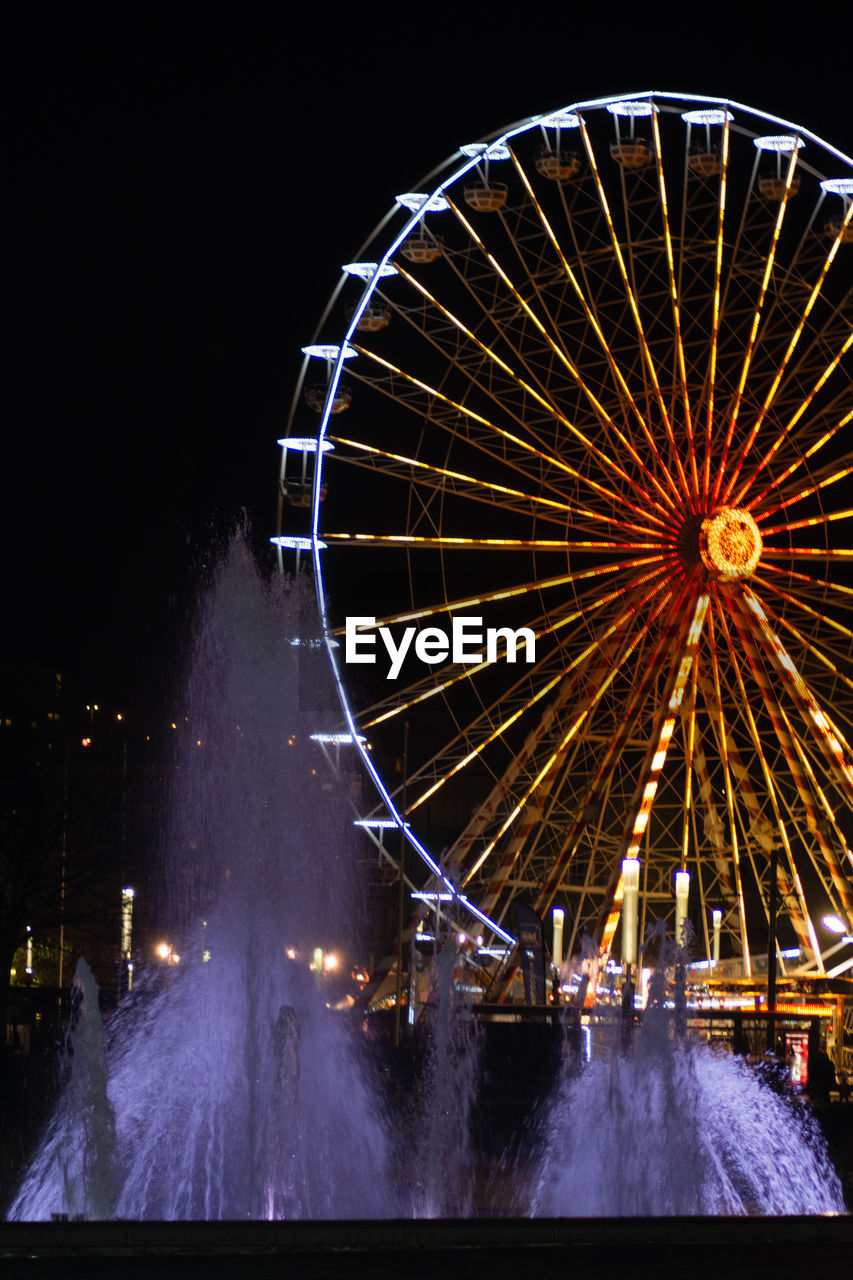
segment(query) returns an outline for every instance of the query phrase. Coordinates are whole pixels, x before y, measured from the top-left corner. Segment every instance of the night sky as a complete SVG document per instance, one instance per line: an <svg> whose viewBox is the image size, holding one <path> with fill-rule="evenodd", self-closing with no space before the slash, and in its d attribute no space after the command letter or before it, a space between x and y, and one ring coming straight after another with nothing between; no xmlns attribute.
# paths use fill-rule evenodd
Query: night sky
<svg viewBox="0 0 853 1280"><path fill-rule="evenodd" d="M273 529L280 435L301 357L339 272L391 203L457 146L523 117L587 96L656 88L728 96L801 123L847 151L853 149L848 48L802 15L799 32L712 17L702 8L676 30L658 20L574 19L572 6L544 6L526 24L496 26L491 5L432 6L383 25L384 9L362 6L340 21L326 8L300 29L234 17L218 26L152 25L144 9L105 21L65 17L5 30L5 96L10 155L5 176L4 289L7 315L3 489L6 564L2 656L6 680L20 662L61 666L88 695L147 714L168 683L196 581L212 541L245 508L261 546Z"/></svg>

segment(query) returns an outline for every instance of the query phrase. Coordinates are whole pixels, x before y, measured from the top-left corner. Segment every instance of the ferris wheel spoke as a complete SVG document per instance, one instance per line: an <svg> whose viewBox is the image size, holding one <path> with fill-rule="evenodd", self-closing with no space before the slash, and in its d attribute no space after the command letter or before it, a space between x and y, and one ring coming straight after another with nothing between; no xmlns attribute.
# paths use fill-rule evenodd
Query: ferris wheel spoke
<svg viewBox="0 0 853 1280"><path fill-rule="evenodd" d="M650 598L662 589L663 583L649 592L645 593L611 623L566 666L546 683L530 698L494 729L492 733L440 778L409 807L409 814L437 792L450 778L475 761L486 747L501 737L528 711L535 706L561 682L574 675L596 652L600 652L609 641L635 617L640 609L648 604ZM568 689L561 698L561 703L566 701ZM562 625L565 620L561 619L557 625ZM569 687L574 688L574 681Z"/></svg>
<svg viewBox="0 0 853 1280"><path fill-rule="evenodd" d="M680 661L667 707L653 751L650 747L647 765L643 772L642 785L639 807L633 821L627 846L627 857L636 857L639 852L639 841L646 827L674 728L676 718L695 657L709 604L709 596L701 592L696 598L690 623L682 650Z"/></svg>
<svg viewBox="0 0 853 1280"><path fill-rule="evenodd" d="M626 573L635 569L646 569L653 560L647 559L619 561L589 569L572 572L548 578L536 579L522 584L506 586L493 591L434 604L411 611L377 618L369 628L365 623L358 629L365 631L404 622L413 622L447 612L460 612L468 608L501 601L533 592L588 581L615 572ZM626 593L624 586L620 586L616 591L584 606L584 608L570 615L570 621L576 621L589 610L594 610ZM640 585L663 570L657 568L653 573L636 578L632 585ZM337 628L330 632L334 637L344 634L344 628ZM557 607L564 608L562 603Z"/></svg>
<svg viewBox="0 0 853 1280"><path fill-rule="evenodd" d="M748 977L751 973L751 956L747 928L746 912L734 809L734 794L731 782L728 748L728 736L723 701L714 620L715 609L711 614L709 626L709 644L713 685L709 690L710 701L706 701L706 711L717 742L723 774L731 852L731 860L738 911L741 943L745 972Z"/></svg>
<svg viewBox="0 0 853 1280"><path fill-rule="evenodd" d="M796 417L801 433L800 447L811 443L820 424L837 410L843 410L849 403L849 381L837 376L841 362L848 351L851 330L849 301L832 302L827 298L822 300L823 323L819 329L816 323L809 328L807 341L800 344L797 359L790 364L771 411L773 432L777 430L777 422L788 419L789 414ZM825 389L822 408L815 414L815 396ZM803 421L807 408L814 411Z"/></svg>
<svg viewBox="0 0 853 1280"><path fill-rule="evenodd" d="M853 588L827 579L817 579L789 567L775 565L768 563L763 566L765 571L783 575L798 583L803 583L806 589L815 589L819 594L818 599L823 600L827 591L843 595L853 596ZM765 579L758 579L766 586L771 586Z"/></svg>
<svg viewBox="0 0 853 1280"><path fill-rule="evenodd" d="M737 610L750 630L751 644L760 643L793 703L821 751L826 764L838 782L848 802L853 801L853 768L850 763L851 751L843 736L820 706L771 626L759 601L749 589L745 589L742 598L737 603Z"/></svg>
<svg viewBox="0 0 853 1280"><path fill-rule="evenodd" d="M762 536L770 536L774 534L787 532L799 529L824 525L844 519L848 519L853 513L853 509L846 509L841 511L825 512L818 516L803 518L799 520L785 523L762 530Z"/></svg>
<svg viewBox="0 0 853 1280"><path fill-rule="evenodd" d="M693 755L693 766L696 776L697 792L704 814L703 826L705 837L711 847L713 860L720 891L728 910L738 901L726 846L723 822L719 814L715 798L716 790L713 785L701 733L697 732Z"/></svg>
<svg viewBox="0 0 853 1280"><path fill-rule="evenodd" d="M657 112L653 112L651 119L662 216L678 369L683 407L692 495L697 510L700 502L699 481L694 436L694 426L691 408L681 322L681 310L677 285L664 170L660 132Z"/></svg>
<svg viewBox="0 0 853 1280"><path fill-rule="evenodd" d="M747 509L751 511L761 503L768 494L781 486L809 459L825 446L846 426L853 420L853 410L850 410L805 453L796 459L778 476L774 478L758 496L746 504ZM742 488L736 500L739 503L757 476L783 443L787 434L795 424L796 420L792 419L762 461L759 467ZM827 375L837 367L843 354L853 346L853 333L852 331L842 350L827 369ZM800 406L804 412L810 402L811 397ZM820 388L817 385L811 395L815 395ZM827 380L824 378L820 385Z"/></svg>
<svg viewBox="0 0 853 1280"><path fill-rule="evenodd" d="M459 537L442 535L375 534L340 532L323 532L323 540L330 540L337 546L370 546L386 548L441 548L449 550L529 550L556 551L577 550L604 553L649 550L660 554L662 549L659 542L646 542L640 543L585 540L555 540L533 539L527 540L492 538Z"/></svg>
<svg viewBox="0 0 853 1280"><path fill-rule="evenodd" d="M530 287L534 292L542 313L546 317L552 352L562 351L562 362L585 398L599 418L611 448L613 437L630 457L641 473L657 490L662 500L675 510L679 495L672 496L649 469L645 460L627 429L620 428L612 412L608 411L602 399L603 388L596 394L582 375L579 366L570 358L566 346L562 324L555 318L545 297L538 277L540 273L528 267L518 241L507 225L502 211L500 217ZM655 439L642 415L636 412L644 438L646 447L664 470ZM622 400L626 395L633 409L636 403L623 377L618 389L620 419ZM541 221L544 215L522 171L521 175L527 193ZM502 276L527 315L529 313L519 291L514 289L509 277L502 272ZM567 265L552 234L548 238L552 246L557 248L561 272ZM487 252L484 242L478 236L475 243L490 260L496 261ZM588 322L593 315L588 307L583 308ZM542 225L547 235L550 227L546 220ZM519 172L518 159L510 152ZM604 354L609 358L611 354L607 347Z"/></svg>
<svg viewBox="0 0 853 1280"><path fill-rule="evenodd" d="M608 434L612 434L629 454L669 508L675 511L682 496L674 486L668 470L664 467L664 473L673 492L668 492L649 469L636 449L601 401L587 384L575 362L571 360L562 343L554 335L560 332L552 320L552 333L535 313L458 207L451 201L451 207L465 229L484 255L554 355L580 389ZM589 437L579 430L576 424L560 416L560 420L591 453L611 466L630 484L635 483L591 442ZM663 465L653 438L649 432L647 438L653 453Z"/></svg>
<svg viewBox="0 0 853 1280"><path fill-rule="evenodd" d="M649 536L655 535L657 531L646 524L633 524L576 504L532 494L479 477L459 472L385 450L364 442L337 436L329 436L332 442L368 455L372 458L386 459L416 471L428 473L427 483L440 484L441 492L464 498L496 504L491 497L485 497L481 490L489 494L495 493L524 500L539 519L548 519L551 511L563 512L591 521L594 525L602 523ZM464 488L450 487L445 481L474 486L473 493ZM440 482L433 481L431 477L442 477ZM500 503L501 510L506 509L506 503ZM559 521L550 516L556 522L565 525L565 520ZM382 474L390 474L386 466ZM550 508L542 513L540 507Z"/></svg>
<svg viewBox="0 0 853 1280"><path fill-rule="evenodd" d="M358 719L362 728L370 728L387 721L434 696L443 693L452 686L464 680L468 680L495 665L495 661L487 659L481 663L464 667L439 683L427 683L426 679L405 693L406 701L402 702L396 701L392 707L377 715L377 709L385 704L374 704L363 711ZM599 609L625 596L625 586L621 587L597 599L586 601L583 607L567 615L561 609L558 621L534 631L536 642L578 621L581 617L588 618ZM659 577L666 575L660 586L665 586L671 575L664 565L635 579L631 585L635 588L645 587ZM657 585L647 590L644 600L649 600L658 589ZM358 629L366 631L374 628L363 623ZM375 717L367 720L368 715Z"/></svg>
<svg viewBox="0 0 853 1280"><path fill-rule="evenodd" d="M684 743L684 785L682 805L682 846L681 869L686 871L689 855L689 842L692 808L692 793L693 763L696 744L696 698L699 669L698 657L693 664L690 677L690 688L688 696L683 700L680 713Z"/></svg>
<svg viewBox="0 0 853 1280"><path fill-rule="evenodd" d="M544 409L547 415L564 424L565 420L550 397L537 390L532 381L525 380L487 344L480 339L460 318L446 307L418 280L398 264L397 272L405 280L453 326L479 350L483 357L499 368L524 395L528 396ZM523 415L510 410L507 396L501 395L490 385L485 385L468 371L470 382L480 393L493 401L534 439L540 447L537 452L548 454L547 448L538 433L534 431ZM640 455L632 454L644 474L648 474L648 470ZM429 334L407 316L414 327L431 341ZM517 348L513 346L513 351L525 363Z"/></svg>
<svg viewBox="0 0 853 1280"><path fill-rule="evenodd" d="M849 466L813 482L812 484L755 516L756 522L761 527L762 522L781 511L786 509L822 490L844 479L853 474L853 466ZM767 533L774 532L779 530L766 530ZM787 525L780 528L796 527Z"/></svg>
<svg viewBox="0 0 853 1280"><path fill-rule="evenodd" d="M487 660L469 667L465 666L460 669L453 668L455 673L436 683L433 677L426 677L413 686L409 686L402 695L404 700L400 702L400 695L394 694L392 704L389 708L388 699L372 704L360 713L357 720L361 728L368 729L387 722L434 697L443 694L449 689L463 681L472 679L477 675L495 665L495 661Z"/></svg>
<svg viewBox="0 0 853 1280"><path fill-rule="evenodd" d="M785 186L776 221L750 329L738 384L736 388L733 407L729 416L729 425L717 473L713 502L717 506L732 442L754 353L765 300L772 273L779 239L791 190L799 152L795 148L791 153L785 182Z"/></svg>
<svg viewBox="0 0 853 1280"><path fill-rule="evenodd" d="M481 415L456 402L433 387L365 348L356 345L357 352L367 357L391 373L403 378L429 396L439 400L461 416L499 434L513 444L539 457L599 494L618 504L625 505L649 519L654 519L648 511L627 500L624 494L618 494L595 481L586 473L578 470L552 454L546 454L495 424ZM671 513L642 491L622 468L594 445L580 429L557 411L553 411L555 418L603 464L607 470L615 474L631 491L643 496L667 519L671 519Z"/></svg>
<svg viewBox="0 0 853 1280"><path fill-rule="evenodd" d="M786 715L785 723L795 745L799 759L822 811L821 829L825 835L832 831L838 847L847 851L848 858L853 859L847 846L847 839L839 825L836 813L816 775L816 765L819 769L820 765L814 752L810 753L801 735L797 734ZM830 896L834 904L834 896L830 891ZM844 805L844 797L840 796L841 802Z"/></svg>
<svg viewBox="0 0 853 1280"><path fill-rule="evenodd" d="M511 875L518 874L517 867L521 861L522 869L531 861L550 815L559 804L559 793L565 781L571 774L584 746L584 736L591 722L588 718L584 727L564 750L559 751L545 783L528 798L512 836L498 855L490 877L482 892L491 913L496 913L500 897L509 886ZM573 824L549 870L550 879L539 893L533 906L537 913L544 916L553 901L554 892L549 890L549 883L558 884L564 867L571 863L581 839L588 828L594 813L601 809L604 795L608 792L617 760L609 755L597 774L598 795L590 793L573 818ZM510 905L508 899L497 917L502 922Z"/></svg>
<svg viewBox="0 0 853 1280"><path fill-rule="evenodd" d="M629 808L630 817L620 844L627 858L639 858L642 839L648 825L676 721L698 648L708 610L710 599L706 592L693 594L690 624L678 647L679 660L670 683L668 699L658 714L634 795ZM609 954L621 913L623 894L621 856L615 862L607 888L596 934L599 944L599 954L603 961Z"/></svg>
<svg viewBox="0 0 853 1280"><path fill-rule="evenodd" d="M504 717L513 724L532 705L538 700L538 695L529 693L537 680L544 681L539 690L549 691L559 686L565 674L559 651L553 651L532 668L522 672L511 686L503 691L489 703L481 702L481 710L463 727L458 727L452 739L444 744L409 776L408 784L428 782L428 793L421 793L406 809L407 816L413 813L447 781L469 762L469 756L476 758L484 748L502 736L501 732L495 732L495 721ZM568 689L559 689L559 699L564 700L568 695ZM505 733L509 724L497 727ZM478 744L472 755L472 743Z"/></svg>
<svg viewBox="0 0 853 1280"><path fill-rule="evenodd" d="M821 612L808 604L800 598L776 586L761 576L756 574L753 580L773 594L779 597L808 615L817 619L822 625L835 631L849 640L853 640L853 631L827 614Z"/></svg>
<svg viewBox="0 0 853 1280"><path fill-rule="evenodd" d="M508 349L525 372L526 378L522 379L511 367L498 361L498 367L503 367L513 379L513 383L546 409L548 416L560 420L547 385L537 373L516 334L506 325L500 326L496 317L494 306L486 306L483 299L472 286L472 281L465 272L461 271L452 254L445 259L459 285L463 288L496 338L504 348ZM520 422L528 436L543 450L548 453L549 447L540 434L532 425L523 408L517 413L509 413L514 420ZM397 264L397 269L424 297L434 301L440 313L444 311L441 303L413 276ZM482 347L489 353L489 358L496 356L490 343L483 343ZM466 325L465 331L470 332L475 343L480 347L480 341ZM450 321L456 325L456 318L447 312ZM505 402L508 397L502 396L501 403Z"/></svg>
<svg viewBox="0 0 853 1280"><path fill-rule="evenodd" d="M793 728L783 708L779 706L779 715L795 751L798 764L811 790L813 809L806 809L808 830L817 846L822 861L818 860L801 831L801 839L808 847L812 865L819 876L823 888L833 908L841 914L850 909L845 905L842 888L845 883L843 869L832 844L828 839L830 829L834 829L840 847L846 848L845 836L839 831L835 817L823 790L818 783L803 741ZM814 817L818 810L822 811L822 816Z"/></svg>
<svg viewBox="0 0 853 1280"><path fill-rule="evenodd" d="M769 546L764 546L762 550L762 558L780 558L794 560L814 560L850 562L853 558L853 550L833 547L793 547L781 548Z"/></svg>
<svg viewBox="0 0 853 1280"><path fill-rule="evenodd" d="M819 276L810 295L798 324L793 333L768 391L742 448L723 495L722 502L726 502L734 489L744 463L752 448L759 431L772 405L790 360L799 342L809 317L822 289L830 268L853 216L853 203L852 201L834 239ZM740 500L740 494L734 503Z"/></svg>
<svg viewBox="0 0 853 1280"><path fill-rule="evenodd" d="M816 746L813 738L807 738L792 725L791 720L784 707L779 707L787 731L791 738L801 765L804 771L818 806L822 811L822 829L827 835L830 827L834 830L836 839L841 847L846 847L846 840L838 825L836 815L828 797L826 787L821 785L816 776L815 767L821 769L820 752ZM836 786L835 791L842 804L846 804L846 799Z"/></svg>
<svg viewBox="0 0 853 1280"><path fill-rule="evenodd" d="M538 726L529 734L521 750L513 755L508 768L492 789L485 802L479 806L454 844L450 854L455 862L464 868L475 844L483 837L483 833L495 822L500 807L511 794L520 777L533 759L537 749L550 730L559 707L556 701L543 711ZM496 841L493 841L487 852L466 875L463 884L467 885L481 867ZM570 692L567 685L564 692Z"/></svg>
<svg viewBox="0 0 853 1280"><path fill-rule="evenodd" d="M395 693L389 698L373 703L355 717L361 728L368 729L387 721L436 696L465 680L472 681L474 677L494 666L500 659L488 659L470 666L454 664L447 668L452 674L437 682L433 676L425 677L408 687L400 694ZM625 592L620 588L567 618L561 616L559 621L548 626L542 625L549 615L545 614L536 619L528 620L537 642L543 637L610 603L622 596ZM364 622L359 626L358 631L367 631L374 628ZM550 654L549 661L556 660L555 654Z"/></svg>
<svg viewBox="0 0 853 1280"><path fill-rule="evenodd" d="M762 899L766 918L769 923L769 912L764 893L762 874L752 852L752 842L757 841L768 857L766 868L769 874L769 853L778 836L784 850L787 864L777 860L777 881L778 899L791 921L804 956L810 951L819 960L820 952L808 912L785 825L782 819L772 775L762 745L757 725L747 693L725 612L720 610L720 620L732 660L732 668L740 696L736 703L747 726L751 742L759 763L774 817L773 822L766 818L757 796L750 771L745 765L733 734L729 736L727 746L732 772L750 818L749 830L742 826L742 832Z"/></svg>
<svg viewBox="0 0 853 1280"><path fill-rule="evenodd" d="M520 490L478 477L441 467L373 446L367 443L334 436L331 441L379 458L383 458L399 463L408 468L424 471L450 481L454 481L473 486L477 489L523 499L531 504L531 511L541 506L576 515L591 516L596 519L602 519L593 513L566 502L526 493ZM450 489L454 496L471 497L467 490Z"/></svg>
<svg viewBox="0 0 853 1280"><path fill-rule="evenodd" d="M594 690L583 698L566 734L535 777L492 839L479 856L463 881L463 885L467 885L492 852L497 844L523 811L531 796L535 794L546 779L550 779L548 787L552 784L551 774L558 762L580 730L584 722L601 700L614 681L618 673L634 652L640 642L649 631L653 621L663 610L671 598L671 591L664 598L618 658L601 664L601 678Z"/></svg>
<svg viewBox="0 0 853 1280"><path fill-rule="evenodd" d="M510 728L521 718L523 714L554 690L569 673L567 669L548 680L536 694L504 720L501 724L420 794L408 808L406 812L410 815L424 803L435 795L443 786L464 769L476 761L485 749L507 733ZM488 914L489 908L484 906Z"/></svg>
<svg viewBox="0 0 853 1280"><path fill-rule="evenodd" d="M540 788L529 801L521 820L517 825L510 840L502 851L489 881L483 891L484 901L489 904L489 910L500 922L504 921L511 905L511 885L514 878L528 876L544 833L552 827L555 814L561 810L561 792L583 750L583 733L573 740L570 750L563 753L549 778L548 785ZM541 908L537 900L533 909L540 915L544 915L547 908ZM502 909L498 910L500 899L506 893Z"/></svg>
<svg viewBox="0 0 853 1280"><path fill-rule="evenodd" d="M418 279L398 263L396 269L399 276L439 313L441 317L478 350L482 357L501 370L514 385L543 408L549 416L559 420L559 415L551 397L547 393L540 382L540 391L533 384L540 381L529 368L519 347L514 342L508 343L504 335L503 340L528 373L530 380L526 379L494 350L493 346L485 342L453 311L447 307ZM481 393L501 405L504 412L508 412L506 395L501 396L489 387L484 385L469 373L469 378ZM531 437L544 450L547 446L522 413L509 414ZM406 317L420 333L435 345L437 345L425 327L407 315Z"/></svg>
<svg viewBox="0 0 853 1280"><path fill-rule="evenodd" d="M644 704L660 675L670 660L670 649L675 638L684 635L681 611L687 597L687 587L682 585L670 608L660 636L657 640L648 661L642 666L643 676L634 686L597 770L584 802L545 879L536 901L536 910L541 914L549 909L558 890L565 871L573 860L592 815L599 809L611 781L621 755L635 726ZM653 624L674 597L667 596L647 625L647 629Z"/></svg>
<svg viewBox="0 0 853 1280"><path fill-rule="evenodd" d="M443 393L439 389L409 373L370 349L362 346L355 346L355 350L389 373L402 379L411 386L422 392L431 400L436 400L447 406L457 415L482 427L508 441L514 446L542 460L556 469L577 478L577 472L554 453L539 447L509 432L491 420L469 409ZM419 408L403 401L393 389L387 390L382 386L365 380L367 384L375 387L397 403L402 403L420 416L424 416ZM557 422L563 422L558 410L543 399L536 396L537 400ZM441 426L447 428L447 423L437 422Z"/></svg>
<svg viewBox="0 0 853 1280"><path fill-rule="evenodd" d="M498 659L488 659L472 666L464 666L460 669L452 668L456 673L437 684L426 679L411 687L405 692L406 702L395 701L393 706L375 719L366 721L367 715L375 715L376 710L387 703L374 704L361 712L362 727L369 728L406 710L410 707L440 693L462 680L469 679L495 665ZM583 618L591 618L593 613L625 596L625 588L621 587L597 599L586 601L582 607L567 615L559 604L536 620L527 620L532 630L535 626L534 637L536 643ZM660 568L636 579L632 585L636 590L666 573L663 581L645 591L643 599L647 601L670 580L671 574ZM559 613L557 620L546 626L540 624L555 612ZM370 631L376 624L363 623L358 627L358 631Z"/></svg>
<svg viewBox="0 0 853 1280"><path fill-rule="evenodd" d="M328 437L333 443L338 442L350 453L336 450L336 467L342 464L373 475L379 474L385 479L394 479L409 485L412 494L416 494L425 517L432 501L440 502L449 496L467 502L476 502L499 513L498 522L503 523L506 512L564 531L571 516L571 524L576 531L595 532L595 527L589 528L592 513L583 508L555 499L550 500L489 481L480 481L476 478L379 449L365 442L352 441L338 437ZM655 536L659 531L645 527L622 524L636 533Z"/></svg>
<svg viewBox="0 0 853 1280"><path fill-rule="evenodd" d="M814 644L785 617L776 614L765 604L766 612L775 625L784 627L794 638L797 642L823 665L836 678L846 685L853 693L853 680L844 673L832 659Z"/></svg>
<svg viewBox="0 0 853 1280"><path fill-rule="evenodd" d="M457 351L446 350L431 331L411 313L389 303L400 316L467 380L467 390L496 406L502 415L525 434L523 439L485 418L479 425L484 428L479 436L475 432L476 419L466 419L466 432L463 436L453 427L450 414L443 420L433 419L442 428L495 461L523 470L534 459L539 459L539 464L531 476L548 487L555 488L554 480L541 477L541 460L564 471L552 449L532 424L526 405L528 399L543 409L546 418L559 423L559 414L552 400L543 395L529 382L514 373L508 364L472 334L472 339L482 351L507 377L507 385L500 387L492 369L485 381L479 370L461 358ZM394 368L386 384L354 373L356 379L406 408L421 414L413 395L402 396L394 384ZM504 449L494 438L496 433L523 452L509 463ZM410 386L427 394L418 379L409 379ZM399 272L421 289L416 281L399 268ZM454 401L444 401L450 409L456 408ZM424 296L431 299L432 295L423 289ZM469 332L458 322L463 332ZM437 308L442 305L433 299Z"/></svg>
<svg viewBox="0 0 853 1280"><path fill-rule="evenodd" d="M660 385L656 368L646 337L636 298L630 280L616 232L609 205L585 123L581 117L580 128L584 144L596 187L602 211L609 230L611 242L629 307L635 325L643 362L654 389L655 397L681 487L680 491L674 486L677 500L690 502L690 490L676 443L672 426ZM663 469L673 485L668 467Z"/></svg>
<svg viewBox="0 0 853 1280"><path fill-rule="evenodd" d="M725 112L721 151L721 167L715 251L714 256L714 281L707 381L708 388L705 439L705 454L703 472L703 497L707 505L710 497L712 445L714 421L717 367L721 310L721 293L725 216L728 173L730 130L729 112Z"/></svg>
<svg viewBox="0 0 853 1280"><path fill-rule="evenodd" d="M554 230L535 194L526 172L515 152L510 148L511 156L528 197L535 209L543 229L558 258L561 269L575 292L583 312L601 347L620 396L626 399L637 421L646 443L650 446L662 469L666 471L647 421L639 407L629 385L620 368L607 341L598 319L562 249ZM645 474L647 470L630 437L625 437L625 446ZM665 501L672 503L667 493Z"/></svg>
<svg viewBox="0 0 853 1280"><path fill-rule="evenodd" d="M756 842L756 825L765 821L762 812L754 806L746 789L742 789L731 797L731 809L740 834L739 853L741 870L746 860L752 873L764 919L769 925L769 912L766 877L762 875L755 852L755 842L759 844L766 856L769 851L768 845L773 836L759 834ZM736 786L740 785L740 778L743 767L730 726L726 724L727 739L726 748L727 753L726 786L732 786L732 778ZM785 960L779 955L780 949L777 942L777 958L782 976L786 976ZM744 818L744 809L750 821ZM742 800L742 807L737 801ZM777 870L777 885L779 879Z"/></svg>

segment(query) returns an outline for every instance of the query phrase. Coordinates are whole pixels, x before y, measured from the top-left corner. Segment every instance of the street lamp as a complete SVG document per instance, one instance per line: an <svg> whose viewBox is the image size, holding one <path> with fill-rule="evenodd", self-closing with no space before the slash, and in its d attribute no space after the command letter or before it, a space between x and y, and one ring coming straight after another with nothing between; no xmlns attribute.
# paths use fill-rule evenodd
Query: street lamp
<svg viewBox="0 0 853 1280"><path fill-rule="evenodd" d="M639 879L640 864L637 858L625 858L622 862L623 903L622 908L622 964L629 968L637 963L637 935Z"/></svg>
<svg viewBox="0 0 853 1280"><path fill-rule="evenodd" d="M682 947L685 942L684 932L687 919L690 878L689 873L685 870L681 870L675 873L675 895L676 903L675 926L675 939L677 947Z"/></svg>
<svg viewBox="0 0 853 1280"><path fill-rule="evenodd" d="M562 962L563 932L565 911L561 908L555 907L552 912L553 928L552 956L553 962L558 974L561 970Z"/></svg>
<svg viewBox="0 0 853 1280"><path fill-rule="evenodd" d="M628 1052L633 1034L634 1012L634 970L638 957L637 935L640 862L635 858L624 858L621 865L623 894L622 911L622 960L624 972L624 980L622 994L622 1052Z"/></svg>
<svg viewBox="0 0 853 1280"><path fill-rule="evenodd" d="M131 963L132 943L132 916L135 893L133 887L124 887L122 891L122 921L121 944L121 960L127 966L128 980L128 991L132 984L132 967Z"/></svg>

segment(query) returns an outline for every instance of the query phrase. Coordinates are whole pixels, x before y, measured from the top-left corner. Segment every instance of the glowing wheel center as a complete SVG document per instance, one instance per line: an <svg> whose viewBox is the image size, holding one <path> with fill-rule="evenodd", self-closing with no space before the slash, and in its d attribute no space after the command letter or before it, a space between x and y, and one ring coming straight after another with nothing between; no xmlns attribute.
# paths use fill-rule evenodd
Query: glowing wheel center
<svg viewBox="0 0 853 1280"><path fill-rule="evenodd" d="M759 561L762 549L761 535L755 521L747 510L723 507L702 522L699 543L701 559L709 573L719 581L736 581L753 573Z"/></svg>

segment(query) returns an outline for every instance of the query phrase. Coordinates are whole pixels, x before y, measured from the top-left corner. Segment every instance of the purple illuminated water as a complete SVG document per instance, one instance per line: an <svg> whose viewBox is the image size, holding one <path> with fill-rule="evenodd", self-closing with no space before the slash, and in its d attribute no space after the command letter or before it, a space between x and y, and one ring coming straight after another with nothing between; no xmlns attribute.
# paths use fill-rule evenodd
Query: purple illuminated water
<svg viewBox="0 0 853 1280"><path fill-rule="evenodd" d="M168 784L167 895L180 963L163 969L156 989L135 991L109 1025L106 1071L115 1124L114 1182L108 1204L78 1162L69 1194L68 1153L76 1148L82 1118L75 1097L79 1055L75 1048L73 1085L10 1212L17 1219L47 1218L53 1212L85 1212L94 1217L155 1218L374 1217L396 1212L387 1177L387 1140L378 1102L358 1059L359 1037L344 1015L325 1008L328 995L304 962L315 946L348 946L364 923L364 895L357 876L351 812L308 735L334 722L323 651L292 643L303 625L296 591L282 579L262 583L239 537L216 575L199 620L187 686L184 728ZM93 994L86 992L87 1020L92 1021Z"/></svg>
<svg viewBox="0 0 853 1280"><path fill-rule="evenodd" d="M72 1017L62 1062L66 1083L40 1152L33 1163L10 1217L49 1218L51 1213L62 1212L71 1217L110 1218L115 1200L115 1116L108 1097L103 1024L98 1010L98 987L84 958L78 960L72 986Z"/></svg>
<svg viewBox="0 0 853 1280"><path fill-rule="evenodd" d="M594 1059L579 1076L568 1069L544 1120L547 1130L539 1183L532 1205L534 1214L574 1216L747 1215L844 1213L843 1193L816 1122L803 1101L773 1092L742 1059L722 1050L676 1044L671 1038L671 1014L654 1002L662 1000L663 974L655 976L650 994L651 1004L630 1054Z"/></svg>
<svg viewBox="0 0 853 1280"><path fill-rule="evenodd" d="M840 1188L815 1129L735 1059L672 1045L666 1021L648 1015L632 1056L593 1061L578 1077L570 1064L542 1113L539 1139L493 1178L493 1203L474 1203L470 1118L478 1083L479 1051L469 1012L453 995L454 950L447 946L439 958L427 1069L412 1106L392 1124L380 1102L377 1065L363 1061L359 1028L325 1006L327 997L303 960L315 946L353 944L364 921L365 905L351 838L353 814L318 762L308 734L335 722L323 652L291 641L317 628L283 579L262 583L239 537L216 575L197 628L179 745L164 793L167 901L181 962L126 1000L103 1034L92 975L81 965L68 1087L9 1213L12 1220L46 1219L56 1213L137 1219L365 1218L400 1214L457 1216L510 1209L520 1214L817 1213L844 1211Z"/></svg>
<svg viewBox="0 0 853 1280"><path fill-rule="evenodd" d="M455 988L454 974L460 957L453 934L437 956L429 1017L429 1040L421 1086L417 1091L412 1119L412 1212L415 1217L468 1217L474 1209L474 1162L471 1135L472 1114L479 1080L480 1043L469 1000L464 999Z"/></svg>

